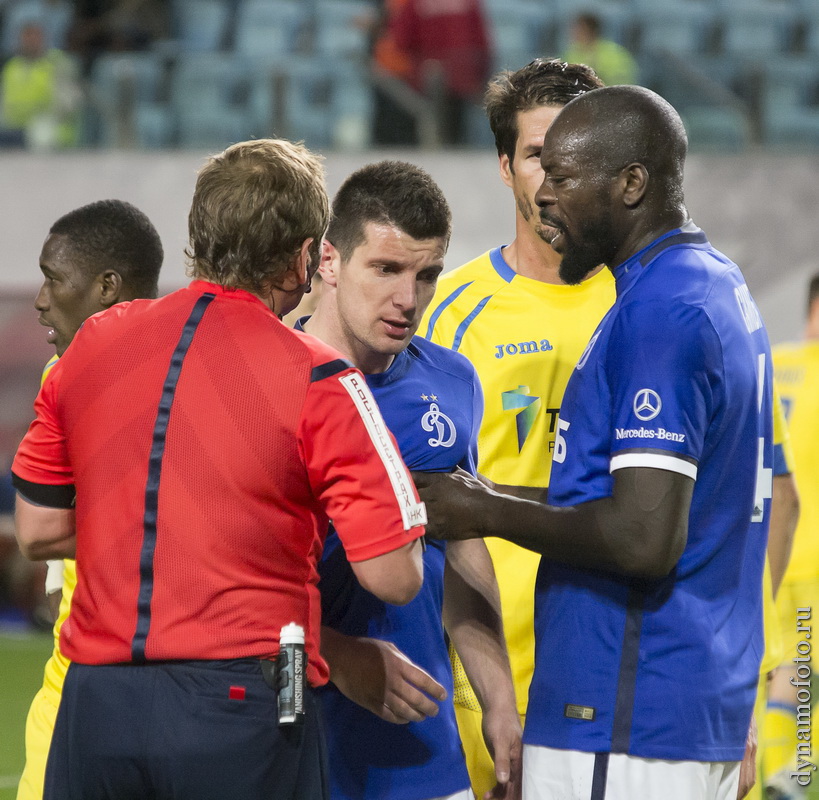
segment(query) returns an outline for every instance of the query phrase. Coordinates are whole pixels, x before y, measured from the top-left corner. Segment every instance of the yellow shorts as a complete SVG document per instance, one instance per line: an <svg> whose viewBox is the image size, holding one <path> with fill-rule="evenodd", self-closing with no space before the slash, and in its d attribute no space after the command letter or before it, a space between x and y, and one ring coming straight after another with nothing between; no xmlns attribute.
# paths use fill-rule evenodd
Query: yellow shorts
<svg viewBox="0 0 819 800"><path fill-rule="evenodd" d="M60 695L52 689L43 687L36 694L31 704L27 718L25 731L26 763L18 788L17 800L42 800L43 794L45 769L60 699Z"/></svg>
<svg viewBox="0 0 819 800"><path fill-rule="evenodd" d="M481 726L483 713L455 704L455 712L469 776L475 797L479 800L496 785L494 762L486 747ZM522 727L525 721L525 715L520 715Z"/></svg>

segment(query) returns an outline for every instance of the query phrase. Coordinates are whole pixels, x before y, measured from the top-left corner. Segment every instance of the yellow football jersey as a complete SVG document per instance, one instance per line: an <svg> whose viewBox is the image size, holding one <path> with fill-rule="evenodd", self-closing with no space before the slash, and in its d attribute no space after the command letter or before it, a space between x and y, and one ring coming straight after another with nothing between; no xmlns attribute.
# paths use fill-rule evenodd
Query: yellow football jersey
<svg viewBox="0 0 819 800"><path fill-rule="evenodd" d="M590 337L615 298L614 280L607 268L578 286L548 284L515 274L505 261L499 247L440 277L436 293L421 324L420 333L435 342L465 355L477 370L484 391L485 411L478 441L479 472L497 483L544 488L548 485L558 412L566 384ZM494 563L501 597L505 630L520 714L525 713L534 660L534 585L540 556L501 539L486 539ZM457 661L453 664L456 678L455 703L480 710Z"/></svg>
<svg viewBox="0 0 819 800"><path fill-rule="evenodd" d="M58 707L67 670L70 662L59 650L60 629L69 615L71 598L77 582L75 560L63 560L63 584L58 617L53 628L54 644L53 653L45 665L43 686L34 698L27 717L25 738L26 748L26 764L18 787L17 800L42 800L45 768ZM46 365L42 373L41 384L45 381L58 358L55 354Z"/></svg>
<svg viewBox="0 0 819 800"><path fill-rule="evenodd" d="M819 341L810 341L805 343L781 345L773 349L775 377L782 399L790 431L795 469L795 476L800 498L800 516L794 539L792 555L782 584L802 583L819 579Z"/></svg>

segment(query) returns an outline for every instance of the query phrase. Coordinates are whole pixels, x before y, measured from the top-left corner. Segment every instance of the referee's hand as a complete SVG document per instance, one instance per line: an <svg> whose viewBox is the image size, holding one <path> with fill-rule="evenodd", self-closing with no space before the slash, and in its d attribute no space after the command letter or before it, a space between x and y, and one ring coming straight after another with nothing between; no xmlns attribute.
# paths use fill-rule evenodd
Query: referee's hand
<svg viewBox="0 0 819 800"><path fill-rule="evenodd" d="M402 724L436 716L439 709L437 704L447 698L446 689L424 670L413 663L392 643L368 637L350 637L322 627L322 654L330 666L331 680L346 697L388 722Z"/></svg>

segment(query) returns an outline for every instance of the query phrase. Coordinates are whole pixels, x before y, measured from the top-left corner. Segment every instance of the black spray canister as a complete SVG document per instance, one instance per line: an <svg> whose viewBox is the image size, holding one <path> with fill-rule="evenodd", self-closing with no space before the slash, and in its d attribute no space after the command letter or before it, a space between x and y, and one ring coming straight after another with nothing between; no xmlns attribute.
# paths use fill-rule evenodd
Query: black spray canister
<svg viewBox="0 0 819 800"><path fill-rule="evenodd" d="M289 623L280 630L280 651L277 661L278 683L278 720L280 725L290 725L303 723L305 714L306 664L305 646L305 636L303 627L295 623Z"/></svg>

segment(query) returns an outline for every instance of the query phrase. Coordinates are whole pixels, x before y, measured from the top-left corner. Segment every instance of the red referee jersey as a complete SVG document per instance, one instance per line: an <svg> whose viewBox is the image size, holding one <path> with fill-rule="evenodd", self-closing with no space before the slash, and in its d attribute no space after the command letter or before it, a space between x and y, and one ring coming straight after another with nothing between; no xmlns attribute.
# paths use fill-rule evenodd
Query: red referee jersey
<svg viewBox="0 0 819 800"><path fill-rule="evenodd" d="M19 449L12 470L21 494L42 505L65 506L76 489L78 583L61 637L61 649L70 660L88 664L167 659L225 659L276 654L280 627L295 620L306 630L310 684L326 682L329 671L319 654L320 605L316 569L329 519L333 521L351 561L365 560L395 550L423 534L423 506L362 376L329 347L310 336L287 329L256 296L196 280L190 286L158 300L140 300L115 306L89 319L47 379L35 404L37 416Z"/></svg>

